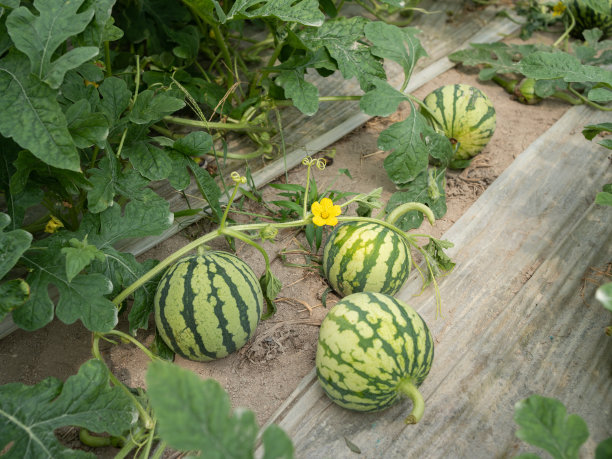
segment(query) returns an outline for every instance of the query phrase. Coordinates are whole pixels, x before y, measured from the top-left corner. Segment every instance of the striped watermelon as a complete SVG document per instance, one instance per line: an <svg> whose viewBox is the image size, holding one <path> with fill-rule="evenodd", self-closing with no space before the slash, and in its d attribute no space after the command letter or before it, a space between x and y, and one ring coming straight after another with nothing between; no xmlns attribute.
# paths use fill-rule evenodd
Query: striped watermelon
<svg viewBox="0 0 612 459"><path fill-rule="evenodd" d="M406 423L417 423L423 415L424 401L417 389L428 375L434 357L434 345L429 329L419 314L409 306L389 295L370 292L363 292L346 296L331 309L321 324L316 355L316 368L318 379L324 390L333 401L344 408L360 411L378 411L388 408L396 402L400 393L409 396L413 401L413 413L406 419Z"/></svg>
<svg viewBox="0 0 612 459"><path fill-rule="evenodd" d="M453 145L459 145L453 160L466 160L481 152L493 135L496 125L496 114L492 102L480 89L464 84L453 84L438 88L425 97L423 103L431 113L423 109L422 114L427 118L448 137Z"/></svg>
<svg viewBox="0 0 612 459"><path fill-rule="evenodd" d="M324 276L335 291L343 296L356 292L371 291L393 295L402 287L410 272L409 250L400 235L388 228L378 223L368 222L347 222L336 227L329 237L324 248L322 268Z"/></svg>
<svg viewBox="0 0 612 459"><path fill-rule="evenodd" d="M174 352L189 360L208 361L224 357L242 347L252 336L259 321L264 303L262 291L258 279L246 263L234 255L219 251L212 251L200 255L187 257L180 260L165 272L158 286L154 300L154 309L156 325L161 337Z"/></svg>
<svg viewBox="0 0 612 459"><path fill-rule="evenodd" d="M571 0L563 2L574 17L576 22L570 33L576 38L583 39L582 31L594 28L599 28L603 33L604 38L612 33L612 0L608 0L607 10L607 14L603 14L594 10L583 0Z"/></svg>

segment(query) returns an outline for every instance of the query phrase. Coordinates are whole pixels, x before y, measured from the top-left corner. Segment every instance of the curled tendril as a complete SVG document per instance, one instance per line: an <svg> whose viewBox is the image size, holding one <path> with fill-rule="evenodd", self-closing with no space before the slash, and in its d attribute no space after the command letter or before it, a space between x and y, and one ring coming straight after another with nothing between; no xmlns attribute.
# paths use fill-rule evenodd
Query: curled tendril
<svg viewBox="0 0 612 459"><path fill-rule="evenodd" d="M324 170L326 166L326 162L324 159L320 158L315 159L309 156L308 156L304 158L303 157L302 164L309 167L310 167L314 165L315 166L320 170Z"/></svg>
<svg viewBox="0 0 612 459"><path fill-rule="evenodd" d="M245 184L247 180L246 177L240 175L238 172L235 171L231 173L231 176L232 180L236 183Z"/></svg>

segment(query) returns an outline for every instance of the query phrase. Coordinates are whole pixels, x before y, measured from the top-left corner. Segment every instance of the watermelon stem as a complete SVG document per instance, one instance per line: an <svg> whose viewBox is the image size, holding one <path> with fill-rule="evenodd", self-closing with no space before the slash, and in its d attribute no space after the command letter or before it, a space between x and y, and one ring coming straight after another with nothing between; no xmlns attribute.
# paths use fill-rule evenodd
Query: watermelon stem
<svg viewBox="0 0 612 459"><path fill-rule="evenodd" d="M425 402L423 397L414 383L409 379L404 379L399 384L397 389L401 393L409 397L413 403L413 407L412 411L405 419L405 424L415 424L420 421L424 413L425 407Z"/></svg>

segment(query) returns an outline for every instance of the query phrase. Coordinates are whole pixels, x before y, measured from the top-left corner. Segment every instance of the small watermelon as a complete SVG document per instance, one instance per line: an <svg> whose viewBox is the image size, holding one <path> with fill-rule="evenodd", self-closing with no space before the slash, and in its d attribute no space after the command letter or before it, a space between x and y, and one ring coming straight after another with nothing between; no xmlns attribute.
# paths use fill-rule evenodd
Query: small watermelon
<svg viewBox="0 0 612 459"><path fill-rule="evenodd" d="M425 97L423 103L429 111L422 110L423 115L430 120L435 127L440 129L450 140L453 146L459 145L452 160L467 160L481 152L490 140L494 133L496 125L496 112L490 99L479 89L465 84L453 84L438 88Z"/></svg>
<svg viewBox="0 0 612 459"><path fill-rule="evenodd" d="M396 402L401 393L413 399L413 410L406 423L416 423L421 419L424 409L424 401L417 389L427 376L433 362L434 350L433 339L425 322L414 309L391 296L372 292L363 292L346 296L333 307L322 322L319 334L316 357L316 369L319 382L329 397L340 406L357 411L378 411L388 408Z"/></svg>
<svg viewBox="0 0 612 459"><path fill-rule="evenodd" d="M157 329L164 342L176 353L187 359L199 361L208 361L224 357L244 346L253 334L260 319L264 303L262 290L255 274L245 262L230 253L218 251L211 251L203 254L183 258L165 272L158 286L154 300L154 312Z"/></svg>
<svg viewBox="0 0 612 459"><path fill-rule="evenodd" d="M369 291L384 293L392 295L398 292L408 277L410 270L410 256L408 247L400 235L388 228L378 223L370 222L347 222L336 227L327 240L324 249L322 266L323 274L333 289L342 296L357 292Z"/></svg>
<svg viewBox="0 0 612 459"><path fill-rule="evenodd" d="M606 14L595 10L585 0L569 0L564 3L575 19L575 24L570 33L573 36L580 39L584 39L583 35L583 31L588 29L599 28L603 33L603 39L612 33L612 0L608 0L607 10Z"/></svg>

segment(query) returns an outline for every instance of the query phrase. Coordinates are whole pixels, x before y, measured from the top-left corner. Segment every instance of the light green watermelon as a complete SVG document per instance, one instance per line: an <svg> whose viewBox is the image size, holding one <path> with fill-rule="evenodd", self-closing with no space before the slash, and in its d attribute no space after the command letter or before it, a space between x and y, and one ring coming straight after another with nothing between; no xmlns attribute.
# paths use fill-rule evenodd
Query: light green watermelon
<svg viewBox="0 0 612 459"><path fill-rule="evenodd" d="M388 228L378 223L368 222L347 222L336 227L327 240L324 249L322 263L323 274L333 289L342 296L357 292L369 291L384 293L392 295L398 292L406 280L410 272L410 256L408 247L400 235Z"/></svg>
<svg viewBox="0 0 612 459"><path fill-rule="evenodd" d="M453 158L454 161L470 159L482 151L493 135L496 127L496 112L490 99L480 89L464 84L452 84L438 88L425 97L423 103L428 110L422 110L422 114L431 121L434 126L446 135L457 149Z"/></svg>
<svg viewBox="0 0 612 459"><path fill-rule="evenodd" d="M224 357L242 347L252 336L260 319L264 303L263 294L257 277L246 263L234 255L219 251L211 251L200 255L187 257L180 260L165 272L158 286L154 300L154 312L157 329L164 342L176 353L187 359L199 361L208 361Z"/></svg>
<svg viewBox="0 0 612 459"><path fill-rule="evenodd" d="M316 355L316 369L319 382L329 397L341 407L358 411L378 411L388 408L396 402L402 393L413 400L413 410L406 423L417 423L424 413L424 400L417 389L426 378L432 365L434 353L434 343L426 323L414 309L391 296L379 293L363 292L346 296L331 309L321 324Z"/></svg>

